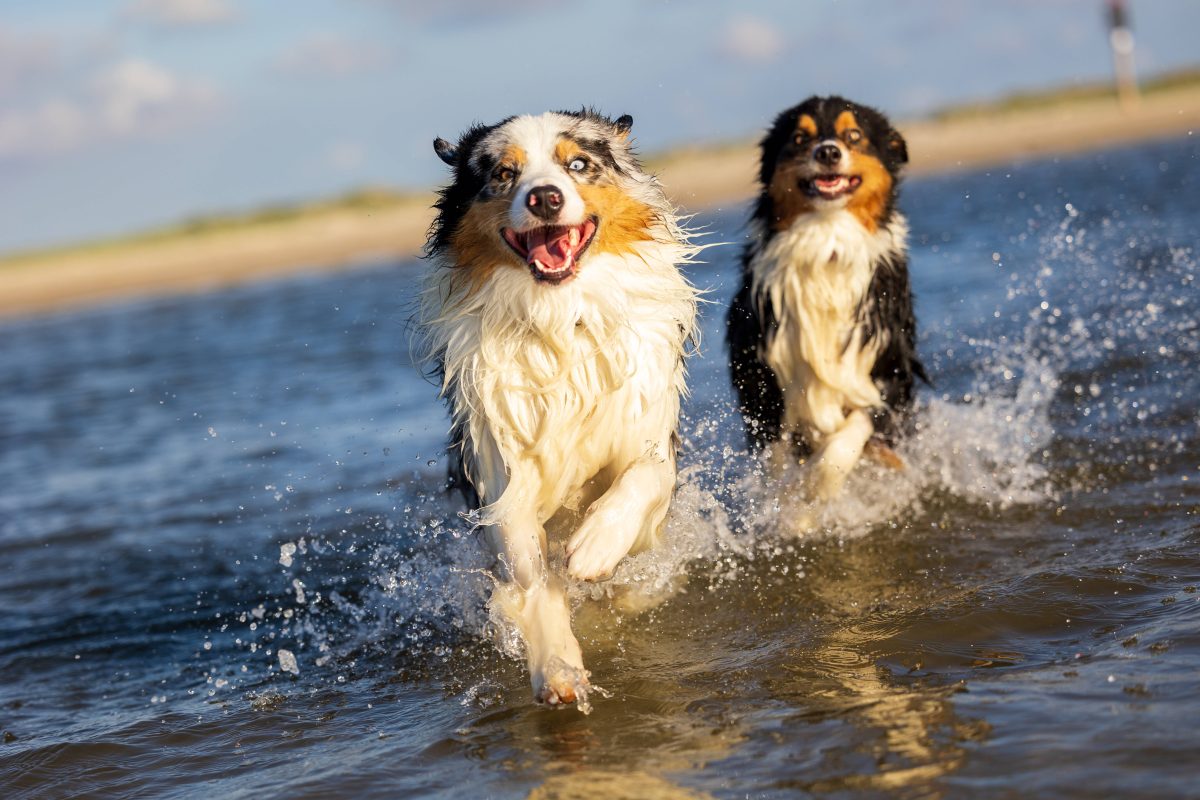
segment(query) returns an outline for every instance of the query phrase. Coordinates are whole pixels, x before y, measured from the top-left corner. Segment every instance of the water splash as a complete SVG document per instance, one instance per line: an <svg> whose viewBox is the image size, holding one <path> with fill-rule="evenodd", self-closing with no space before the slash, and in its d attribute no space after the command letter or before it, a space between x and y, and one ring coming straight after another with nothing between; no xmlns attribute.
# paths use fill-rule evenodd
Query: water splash
<svg viewBox="0 0 1200 800"><path fill-rule="evenodd" d="M1121 232L1104 221L1088 226L1087 215L1070 206L1058 222L1030 234L1041 237L1035 258L1008 277L1006 294L986 323L943 337L928 357L936 380L954 388L924 390L919 396L916 430L896 448L907 467L898 472L864 460L853 472L840 499L820 510L814 537L855 538L905 525L951 505L989 513L1054 502L1071 485L1055 475L1053 451L1065 425L1054 405L1066 393L1074 398L1074 412L1089 425L1115 425L1158 413L1160 407L1101 377L1115 371L1124 353L1153 347L1165 359L1195 356L1196 323L1180 311L1194 282L1192 253L1172 246L1144 253L1136 241L1117 254L1129 267L1114 275L1108 255ZM241 623L259 630L239 644L257 659L284 642L309 681L373 651L423 671L435 664L455 664L474 643L485 642L503 657L523 664L524 648L519 629L489 606L491 557L453 503L437 498L436 478L420 473L399 489L421 512L365 525L349 538L312 532L280 546L280 598L248 609ZM732 408L711 401L703 413L683 424L679 486L658 547L623 559L610 581L567 585L572 605L607 602L620 614L638 613L670 599L692 577L715 582L736 581L751 561L776 558L787 550L790 475L775 476L741 445L741 421ZM463 689L463 702L493 703L495 680L484 668ZM1165 272L1168 281L1147 281L1146 272ZM997 254L991 259L1004 269L1013 268Z"/></svg>
<svg viewBox="0 0 1200 800"><path fill-rule="evenodd" d="M486 601L494 585L487 549L445 502L445 514L405 519L395 526L376 525L378 535L349 543L310 534L280 547L283 591L275 603L259 604L241 616L254 635L238 639L250 655L277 653L275 671L334 681L339 667L372 652L387 654L423 671L441 662L449 668L465 642L489 640L502 656L523 664L525 649L519 628ZM992 360L972 391L956 398L944 395L921 400L917 432L898 448L908 467L899 473L863 461L851 477L842 498L823 511L819 534L847 538L867 535L881 524L918 515L930 497L948 496L998 509L1050 498L1041 454L1053 433L1047 412L1058 378L1047 362L994 348ZM658 547L623 559L612 579L599 583L571 582L567 588L573 605L607 600L622 614L639 613L670 599L689 577L701 575L720 582L735 581L749 560L774 557L785 536L781 519L788 509L761 462L729 444L728 429L705 422L694 425L688 435L698 448L684 455L677 492ZM581 679L576 681L579 710L591 709L588 692L604 693ZM464 689L464 701L490 695L470 687L492 679L478 676Z"/></svg>

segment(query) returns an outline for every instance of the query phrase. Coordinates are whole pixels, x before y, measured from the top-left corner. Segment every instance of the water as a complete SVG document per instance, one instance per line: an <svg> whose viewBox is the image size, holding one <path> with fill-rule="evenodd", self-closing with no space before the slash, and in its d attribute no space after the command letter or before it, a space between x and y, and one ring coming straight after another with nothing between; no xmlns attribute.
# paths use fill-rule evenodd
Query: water
<svg viewBox="0 0 1200 800"><path fill-rule="evenodd" d="M407 320L422 264L410 263L3 324L0 345L0 797L486 797L1090 796L1196 797L1200 756L1200 522L1200 341L1196 319L1200 159L1193 139L986 172L912 181L906 188L923 354L936 386L922 395L920 432L900 449L910 465L901 475L862 469L818 535L796 541L782 536L780 503L746 459L726 382L720 322L736 276L734 248L715 249L691 277L711 291L683 429L682 480L664 551L627 561L614 580L662 603L632 615L594 587L576 587L578 630L595 683L608 691L590 716L532 706L526 676L485 614L488 558L441 487L446 415L409 360ZM742 208L704 218L717 239L738 239Z"/></svg>

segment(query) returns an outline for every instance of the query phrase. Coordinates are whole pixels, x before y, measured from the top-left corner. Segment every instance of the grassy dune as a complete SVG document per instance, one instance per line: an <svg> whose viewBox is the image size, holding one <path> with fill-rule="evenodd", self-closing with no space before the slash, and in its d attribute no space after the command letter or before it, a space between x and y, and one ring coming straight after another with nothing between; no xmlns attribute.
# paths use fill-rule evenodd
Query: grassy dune
<svg viewBox="0 0 1200 800"><path fill-rule="evenodd" d="M370 215L406 208L419 210L427 207L431 199L427 193L397 191L386 187L365 187L335 198L303 203L270 205L244 213L226 213L196 216L176 223L127 235L8 254L0 258L0 269L74 256L104 256L125 250L186 240L194 242L267 228L279 229L344 213Z"/></svg>
<svg viewBox="0 0 1200 800"><path fill-rule="evenodd" d="M143 295L198 290L306 270L331 269L372 260L413 256L418 252L431 219L432 193L409 193L371 187L326 201L269 207L249 213L201 217L135 235L0 257L0 315L22 315ZM1163 76L1147 83L1138 109L1122 111L1107 86L1089 86L1012 96L992 103L953 107L926 118L898 124L909 143L911 175L1006 164L1035 157L1078 152L1148 139L1187 135L1200 126L1200 70ZM752 140L686 147L647 159L676 203L691 211L741 202L753 195L758 156Z"/></svg>

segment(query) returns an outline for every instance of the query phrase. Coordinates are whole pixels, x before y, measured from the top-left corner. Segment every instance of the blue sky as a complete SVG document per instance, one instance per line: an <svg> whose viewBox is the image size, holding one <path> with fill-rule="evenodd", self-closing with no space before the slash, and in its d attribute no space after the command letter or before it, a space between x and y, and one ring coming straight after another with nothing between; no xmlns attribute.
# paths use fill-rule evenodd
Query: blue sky
<svg viewBox="0 0 1200 800"><path fill-rule="evenodd" d="M641 150L756 135L776 112L812 93L843 93L903 118L950 103L1050 85L1106 78L1111 72L1101 0L812 0L808 2L613 0L605 3L535 0L73 0L0 2L0 252L131 231L199 214L322 197L369 183L424 189L445 177L429 143L436 134L451 138L473 121L492 121L512 113L593 105L613 115L632 113ZM1195 0L1132 0L1131 9L1143 75L1196 64L1200 6Z"/></svg>

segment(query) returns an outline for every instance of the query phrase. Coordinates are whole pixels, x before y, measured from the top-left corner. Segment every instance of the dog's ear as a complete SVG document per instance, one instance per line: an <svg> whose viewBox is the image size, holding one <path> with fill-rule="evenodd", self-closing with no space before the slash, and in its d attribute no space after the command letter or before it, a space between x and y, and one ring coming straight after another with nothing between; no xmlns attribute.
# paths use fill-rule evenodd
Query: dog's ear
<svg viewBox="0 0 1200 800"><path fill-rule="evenodd" d="M779 157L787 142L791 140L797 128L800 105L781 113L777 118L759 143L759 180L763 187L769 186L773 178Z"/></svg>
<svg viewBox="0 0 1200 800"><path fill-rule="evenodd" d="M628 136L633 123L633 119L631 115L626 114L619 117L614 123L619 135L624 138Z"/></svg>
<svg viewBox="0 0 1200 800"><path fill-rule="evenodd" d="M888 153L893 161L897 164L904 164L908 162L908 155L906 143L904 139L898 131L891 129L886 136L885 145Z"/></svg>
<svg viewBox="0 0 1200 800"><path fill-rule="evenodd" d="M456 164L458 153L458 148L447 141L439 137L434 140L433 145L435 152L442 161L448 165L453 166Z"/></svg>

